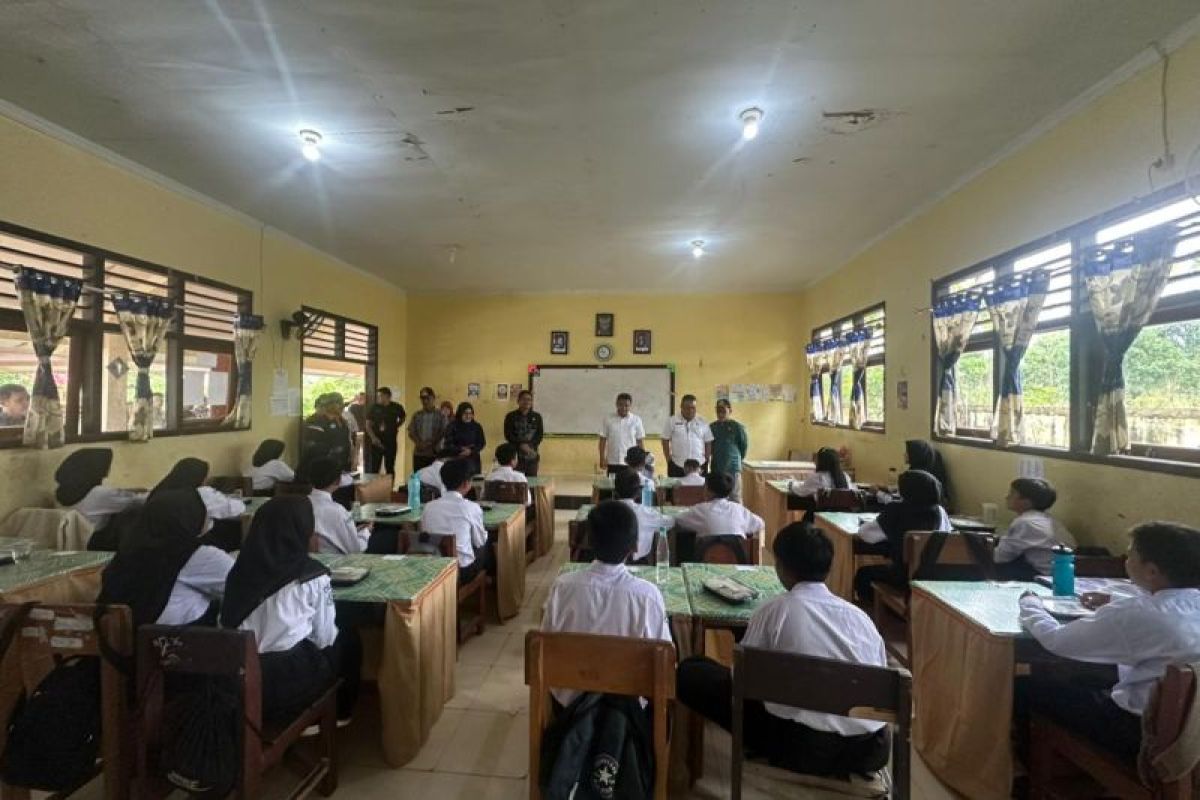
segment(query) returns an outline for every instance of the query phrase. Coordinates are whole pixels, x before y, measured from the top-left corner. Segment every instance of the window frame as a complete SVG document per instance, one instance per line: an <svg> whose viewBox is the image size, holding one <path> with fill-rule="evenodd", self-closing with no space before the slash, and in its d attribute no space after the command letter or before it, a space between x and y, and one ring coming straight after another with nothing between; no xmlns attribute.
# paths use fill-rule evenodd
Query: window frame
<svg viewBox="0 0 1200 800"><path fill-rule="evenodd" d="M106 264L114 262L166 277L167 296L175 302L175 314L156 360L162 359L166 372L169 397L166 407L167 427L154 429L154 438L199 434L243 432L222 424L222 419L184 422L183 417L183 349L228 355L236 365L232 335L225 341L184 333L184 287L189 282L237 295L238 314L252 313L253 291L102 248L95 247L0 220L0 233L75 252L83 257L84 285L92 289L107 289ZM119 326L104 319L108 304L105 297L93 294L94 301L79 309L69 326L68 339L70 350L67 385L60 388L65 408L65 440L67 444L122 441L128 439L128 431L103 431L100 402L83 403L83 397L100 398L102 394L104 340L106 335L120 334ZM25 333L27 329L21 311L0 308L0 329ZM0 449L21 447L21 436L19 427L0 432ZM231 408L236 396L236 366L231 372L226 406Z"/></svg>
<svg viewBox="0 0 1200 800"><path fill-rule="evenodd" d="M1096 246L1097 233L1106 228L1187 199L1184 184L1178 184L1068 226L933 281L930 296L933 305L946 295L948 286L984 269L996 269L995 279L1001 278L1002 271L1010 273L1015 260L1066 242L1071 244L1070 314L1066 318L1039 325L1037 333L1067 329L1069 337L1069 440L1067 449L1029 443L1007 447L997 447L989 432L964 429L955 435L942 435L933 430L937 399L938 361L935 341L930 341L930 395L929 422L931 439L938 442L1055 459L1190 476L1200 475L1200 449L1131 443L1130 453L1103 456L1091 453L1097 382L1091 379L1102 367L1103 349L1092 313L1079 263L1079 255ZM1162 299L1146 326L1200 319L1200 289ZM993 352L993 406L997 395L1003 358L991 331L973 336L965 352L991 348Z"/></svg>
<svg viewBox="0 0 1200 800"><path fill-rule="evenodd" d="M308 352L302 339L301 348L301 368L300 372L302 384L305 373L305 362L309 358L325 361L334 361L364 367L364 387L369 405L374 403L378 385L379 338L378 326L365 322L329 312L304 304L300 310L306 314L319 314L327 321L334 322L334 353ZM367 330L368 338L368 352L366 360L346 356L346 325L358 326ZM312 413L313 409L302 409L302 418ZM343 398L348 402L353 398Z"/></svg>
<svg viewBox="0 0 1200 800"><path fill-rule="evenodd" d="M829 322L816 326L812 329L811 342L818 342L835 335L845 335L841 329L847 326L852 330L869 326L867 317L877 312L882 314L882 324L878 326L884 333L883 351L877 355L868 356L867 369L877 366L883 368L883 401L884 417L881 422L866 420L861 428L855 429L848 423L835 423L806 419L809 423L817 427L880 434L886 434L887 413L886 408L887 368L886 362L887 348L887 324L886 301L881 301ZM847 397L842 399L847 408L851 398ZM823 369L821 373L823 383L828 370Z"/></svg>

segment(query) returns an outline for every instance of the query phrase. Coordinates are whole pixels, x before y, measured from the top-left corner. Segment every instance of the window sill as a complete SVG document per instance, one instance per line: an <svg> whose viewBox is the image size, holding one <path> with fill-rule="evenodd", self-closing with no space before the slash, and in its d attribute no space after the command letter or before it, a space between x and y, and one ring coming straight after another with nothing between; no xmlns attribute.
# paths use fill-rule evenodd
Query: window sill
<svg viewBox="0 0 1200 800"><path fill-rule="evenodd" d="M882 424L867 423L860 429L856 429L848 425L823 422L814 422L810 420L810 424L817 428L824 428L838 430L842 430L854 433L861 433L886 434L886 427Z"/></svg>
<svg viewBox="0 0 1200 800"><path fill-rule="evenodd" d="M172 438L204 434L214 434L246 432L251 429L237 429L230 427L226 427L218 423L201 426L188 425L187 429L179 430L156 430L152 440ZM119 431L75 436L68 436L66 440L66 446L91 443L128 441L128 431ZM21 434L10 437L0 435L0 449L22 449Z"/></svg>
<svg viewBox="0 0 1200 800"><path fill-rule="evenodd" d="M966 436L948 436L933 434L932 438L935 442L994 451L1036 456L1045 458L1136 470L1194 477L1200 476L1200 463L1148 458L1130 455L1097 456L1090 453L1070 451L1046 446L1025 445L1003 448L996 446L991 440Z"/></svg>

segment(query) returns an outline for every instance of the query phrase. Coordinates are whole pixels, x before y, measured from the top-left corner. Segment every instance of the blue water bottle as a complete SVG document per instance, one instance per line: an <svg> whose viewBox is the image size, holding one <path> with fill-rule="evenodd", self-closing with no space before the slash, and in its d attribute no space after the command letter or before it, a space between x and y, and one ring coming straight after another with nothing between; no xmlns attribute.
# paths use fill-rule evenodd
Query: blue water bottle
<svg viewBox="0 0 1200 800"><path fill-rule="evenodd" d="M419 511L421 507L421 482L415 471L413 472L407 482L408 502L413 511Z"/></svg>
<svg viewBox="0 0 1200 800"><path fill-rule="evenodd" d="M1075 596L1075 557L1072 551L1068 548L1061 545L1053 548L1052 567L1052 591L1055 596Z"/></svg>
<svg viewBox="0 0 1200 800"><path fill-rule="evenodd" d="M645 507L651 507L654 503L654 488L648 483L642 485L641 504Z"/></svg>

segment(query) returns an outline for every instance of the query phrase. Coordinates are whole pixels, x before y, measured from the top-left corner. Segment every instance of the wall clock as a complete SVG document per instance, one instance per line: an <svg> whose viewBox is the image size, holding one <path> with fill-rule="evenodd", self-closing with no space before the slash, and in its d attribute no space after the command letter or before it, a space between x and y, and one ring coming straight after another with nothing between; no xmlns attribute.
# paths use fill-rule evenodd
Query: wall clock
<svg viewBox="0 0 1200 800"><path fill-rule="evenodd" d="M596 346L595 351L595 358L601 362L606 362L612 359L614 354L614 350L612 346L608 344L601 344Z"/></svg>

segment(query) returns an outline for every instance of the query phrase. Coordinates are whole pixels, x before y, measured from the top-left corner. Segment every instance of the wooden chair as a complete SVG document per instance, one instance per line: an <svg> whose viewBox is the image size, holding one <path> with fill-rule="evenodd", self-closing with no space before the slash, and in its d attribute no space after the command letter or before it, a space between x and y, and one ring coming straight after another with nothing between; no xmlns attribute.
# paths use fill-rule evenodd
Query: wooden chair
<svg viewBox="0 0 1200 800"><path fill-rule="evenodd" d="M92 525L84 516L74 509L42 508L28 507L14 510L0 525L0 537L29 539L35 542L35 547L56 550L85 550L94 530Z"/></svg>
<svg viewBox="0 0 1200 800"><path fill-rule="evenodd" d="M845 512L854 513L861 512L864 507L862 495L857 489L833 489L819 492L816 511Z"/></svg>
<svg viewBox="0 0 1200 800"><path fill-rule="evenodd" d="M678 506L692 506L701 503L705 501L705 486L681 486L675 487L672 491L672 504Z"/></svg>
<svg viewBox="0 0 1200 800"><path fill-rule="evenodd" d="M1127 578L1126 565L1126 556L1098 555L1082 555L1077 553L1075 557L1075 573L1077 577L1106 578Z"/></svg>
<svg viewBox="0 0 1200 800"><path fill-rule="evenodd" d="M750 648L739 645L734 647L731 792L733 800L741 800L744 755L744 702L752 699L823 713L888 722L893 725L892 752L893 800L907 800L910 793L911 676L906 670L861 665L835 660Z"/></svg>
<svg viewBox="0 0 1200 800"><path fill-rule="evenodd" d="M137 636L137 673L139 705L137 710L136 753L139 798L162 798L176 790L161 776L157 761L161 750L164 703L164 684L170 675L202 676L227 680L237 688L243 725L237 735L241 740L241 768L234 795L240 799L258 798L261 794L261 779L266 770L282 761L289 748L298 741L308 726L319 724L318 757L288 797L303 798L316 789L326 797L337 788L336 748L335 743L338 682L296 718L282 727L262 724L260 660L253 632L210 628L149 625L140 627Z"/></svg>
<svg viewBox="0 0 1200 800"><path fill-rule="evenodd" d="M1143 742L1140 760L1151 767L1144 772L1149 781L1142 780L1137 764L1127 762L1068 731L1043 716L1035 714L1031 720L1030 765L1030 788L1032 800L1049 800L1053 798L1101 796L1095 785L1103 786L1103 796L1115 795L1128 800L1187 800L1200 796L1200 769L1195 768L1180 777L1164 781L1153 765L1176 745L1184 729L1184 724L1196 705L1196 677L1190 668L1170 665L1156 687L1146 711L1146 721L1154 735ZM1080 777L1081 772L1086 774L1091 781Z"/></svg>
<svg viewBox="0 0 1200 800"><path fill-rule="evenodd" d="M230 495L240 492L242 497L250 497L254 495L253 482L250 477L238 476L215 476L208 479L208 485L220 492Z"/></svg>
<svg viewBox="0 0 1200 800"><path fill-rule="evenodd" d="M529 800L540 800L541 748L543 734L550 721L552 705L549 701L550 688L644 697L650 700L653 717L653 732L655 763L655 798L666 798L669 761L668 704L675 699L675 647L668 642L609 636L531 631L526 634L525 665L525 682L530 687Z"/></svg>
<svg viewBox="0 0 1200 800"><path fill-rule="evenodd" d="M457 603L459 611L457 615L457 641L460 645L472 636L482 634L485 628L488 611L488 589L492 581L486 571L480 571L472 580L464 584L460 583L457 592ZM444 557L457 558L456 545L456 537L451 534L421 534L413 525L405 525L400 529L397 540L397 552L417 557L434 555L429 552L413 552L424 548L418 548L422 538L432 541L439 554ZM469 608L473 598L476 605L474 614L462 614L463 608Z"/></svg>
<svg viewBox="0 0 1200 800"><path fill-rule="evenodd" d="M361 503L387 503L391 501L394 481L394 476L386 474L381 474L367 482L355 484L355 499Z"/></svg>
<svg viewBox="0 0 1200 800"><path fill-rule="evenodd" d="M733 536L695 537L695 560L702 563L719 564L748 564L757 563L758 541L757 535L748 535L743 538Z"/></svg>
<svg viewBox="0 0 1200 800"><path fill-rule="evenodd" d="M311 494L313 488L311 483L299 481L289 482L280 481L275 484L274 496L285 496L294 495L307 496Z"/></svg>
<svg viewBox="0 0 1200 800"><path fill-rule="evenodd" d="M79 656L101 656L101 639L118 657L133 662L133 636L130 610L125 606L108 606L96 625L96 606L84 604L39 604L30 608L10 646L21 651L18 656L24 664L43 664L49 668L55 659ZM128 714L131 680L121 673L121 666L101 657L101 733L99 773L103 775L105 798L128 798L133 770L131 755L131 732ZM1 784L0 795L5 800L27 800L31 794L27 788ZM23 610L20 604L0 604L0 619L7 622ZM48 795L51 800L71 796L82 786L70 791ZM35 635L33 629L42 631Z"/></svg>
<svg viewBox="0 0 1200 800"><path fill-rule="evenodd" d="M485 481L483 485L483 499L504 503L519 505L526 507L525 551L527 563L531 563L537 556L537 532L532 513L532 499L531 490L527 483L516 481L507 482L503 481Z"/></svg>

